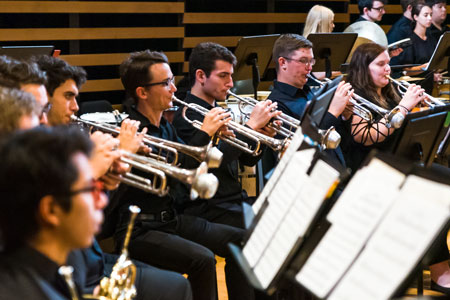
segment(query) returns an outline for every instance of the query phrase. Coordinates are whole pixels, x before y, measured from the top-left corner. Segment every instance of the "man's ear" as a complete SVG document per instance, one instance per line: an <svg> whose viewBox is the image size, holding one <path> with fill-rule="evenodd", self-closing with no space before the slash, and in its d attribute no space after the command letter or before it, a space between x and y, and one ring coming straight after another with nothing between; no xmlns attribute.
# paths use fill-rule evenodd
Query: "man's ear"
<svg viewBox="0 0 450 300"><path fill-rule="evenodd" d="M196 83L197 82L201 83L199 84L204 84L204 81L205 83L207 76L206 78L206 73L202 70L201 69L197 69L195 72Z"/></svg>
<svg viewBox="0 0 450 300"><path fill-rule="evenodd" d="M144 87L140 86L138 87L137 87L135 91L138 98L141 99L146 99L148 95L147 95L149 91Z"/></svg>
<svg viewBox="0 0 450 300"><path fill-rule="evenodd" d="M49 195L47 195L42 198L39 204L39 220L43 221L43 225L48 225L54 227L58 226L60 223L61 212L61 208L56 202L53 196Z"/></svg>
<svg viewBox="0 0 450 300"><path fill-rule="evenodd" d="M366 7L364 7L363 10L363 15L367 15L369 11L370 10Z"/></svg>
<svg viewBox="0 0 450 300"><path fill-rule="evenodd" d="M283 57L279 56L277 62L278 60L279 69L287 70L286 69L287 60Z"/></svg>

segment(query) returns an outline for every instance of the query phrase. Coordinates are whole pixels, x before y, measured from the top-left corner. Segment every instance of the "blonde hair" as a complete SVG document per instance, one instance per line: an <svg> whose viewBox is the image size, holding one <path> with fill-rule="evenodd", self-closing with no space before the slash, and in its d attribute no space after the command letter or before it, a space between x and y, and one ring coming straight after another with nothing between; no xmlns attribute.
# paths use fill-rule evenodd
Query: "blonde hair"
<svg viewBox="0 0 450 300"><path fill-rule="evenodd" d="M309 34L314 33L328 33L332 32L333 28L332 29L331 24L334 18L334 14L332 10L324 6L318 5L314 5L310 10L307 16L303 32L303 36L307 38Z"/></svg>

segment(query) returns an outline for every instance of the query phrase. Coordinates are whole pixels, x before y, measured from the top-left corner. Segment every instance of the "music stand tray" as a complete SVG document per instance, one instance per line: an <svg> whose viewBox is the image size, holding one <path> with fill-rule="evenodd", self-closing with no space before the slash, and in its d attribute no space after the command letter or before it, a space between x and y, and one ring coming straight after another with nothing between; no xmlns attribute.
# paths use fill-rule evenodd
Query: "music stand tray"
<svg viewBox="0 0 450 300"><path fill-rule="evenodd" d="M432 56L426 69L426 71L432 71L440 69L449 69L450 62L449 58L450 54L450 32L445 32L440 38Z"/></svg>
<svg viewBox="0 0 450 300"><path fill-rule="evenodd" d="M1 46L0 49L0 55L4 55L17 59L27 59L33 56L48 55L52 55L54 48L54 46L50 45L43 45L41 46Z"/></svg>
<svg viewBox="0 0 450 300"><path fill-rule="evenodd" d="M278 34L271 34L273 35L250 36L243 37L239 40L235 51L235 55L237 59L237 63L233 77L235 81L253 79L253 85L254 91L256 91L262 74L264 76L272 58L273 45L280 35Z"/></svg>
<svg viewBox="0 0 450 300"><path fill-rule="evenodd" d="M313 33L308 36L308 38L313 44L313 51L316 59L316 63L313 67L313 72L321 72L325 71L327 79L331 77L331 71L336 70L334 71L340 70L341 64L345 63L358 35L357 33Z"/></svg>

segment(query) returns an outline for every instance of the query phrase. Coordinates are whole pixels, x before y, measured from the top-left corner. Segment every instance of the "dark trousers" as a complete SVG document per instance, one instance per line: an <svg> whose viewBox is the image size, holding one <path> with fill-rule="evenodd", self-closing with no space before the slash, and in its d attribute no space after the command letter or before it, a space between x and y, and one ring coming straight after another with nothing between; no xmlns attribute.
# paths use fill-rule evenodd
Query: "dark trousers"
<svg viewBox="0 0 450 300"><path fill-rule="evenodd" d="M210 204L206 201L202 201L196 205L190 206L184 210L184 214L189 215L200 217L205 219L211 222L222 224L244 229L243 213L241 204L237 202L233 202L227 203L225 207Z"/></svg>
<svg viewBox="0 0 450 300"><path fill-rule="evenodd" d="M159 269L155 267L133 260L133 263L136 265L137 269L135 284L137 293L135 300L192 300L192 294L190 285L188 280L178 273ZM115 263L118 257L117 255L104 254L105 262L105 273L110 274Z"/></svg>
<svg viewBox="0 0 450 300"><path fill-rule="evenodd" d="M225 225L213 223L201 218L183 215L176 216L176 222L171 222L156 229L141 230L146 224L141 224L140 232L132 238L129 247L131 257L152 265L181 273L186 273L191 284L194 300L217 300L217 285L214 253L226 259L225 271L229 300L254 299L254 292L232 257L226 244L231 243L239 244L243 238L244 230Z"/></svg>

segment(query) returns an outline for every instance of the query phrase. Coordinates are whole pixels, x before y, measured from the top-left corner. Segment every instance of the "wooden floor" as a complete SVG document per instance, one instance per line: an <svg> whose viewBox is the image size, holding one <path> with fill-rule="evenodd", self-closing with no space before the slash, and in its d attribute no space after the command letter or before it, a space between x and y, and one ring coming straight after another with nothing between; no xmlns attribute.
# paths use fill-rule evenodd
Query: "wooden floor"
<svg viewBox="0 0 450 300"><path fill-rule="evenodd" d="M216 267L218 286L218 296L219 300L228 300L228 296L226 286L224 270L225 262L224 258L218 257L216 255L216 262L217 260Z"/></svg>

